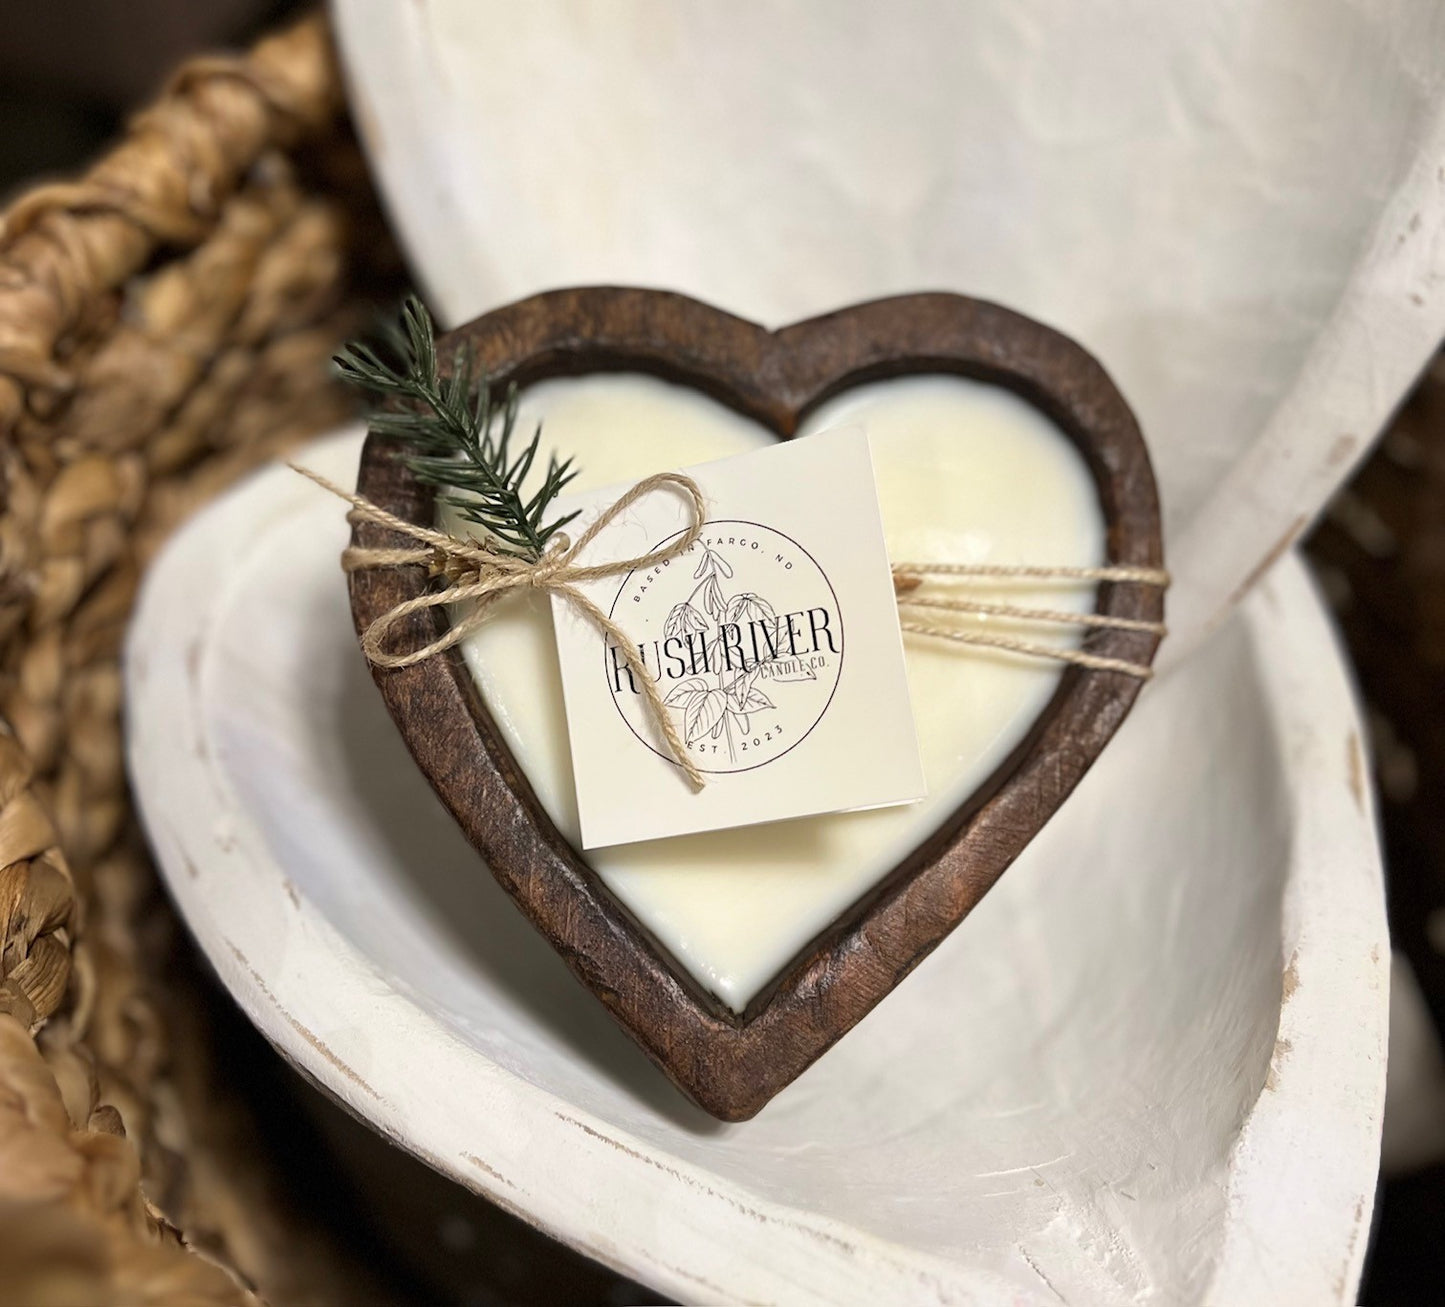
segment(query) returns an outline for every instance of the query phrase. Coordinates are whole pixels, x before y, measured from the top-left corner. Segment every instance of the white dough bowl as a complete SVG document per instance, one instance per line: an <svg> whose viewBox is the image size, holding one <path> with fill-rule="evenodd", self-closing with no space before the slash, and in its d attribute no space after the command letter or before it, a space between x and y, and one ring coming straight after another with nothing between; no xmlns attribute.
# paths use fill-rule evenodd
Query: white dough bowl
<svg viewBox="0 0 1445 1307"><path fill-rule="evenodd" d="M289 1059L361 1117L439 1170L593 1257L686 1301L816 1304L1015 1302L1285 1304L1353 1301L1368 1238L1383 1099L1388 954L1381 878L1358 721L1333 636L1296 557L1287 554L1199 652L1153 684L1085 782L966 922L852 1033L751 1122L723 1126L688 1106L516 913L407 757L357 650L337 558L348 532L338 505L285 468L255 476L184 528L150 570L132 627L126 663L129 759L139 807L173 896L203 949L248 1015ZM345 484L354 474L361 434L348 430L303 452L302 460Z"/></svg>

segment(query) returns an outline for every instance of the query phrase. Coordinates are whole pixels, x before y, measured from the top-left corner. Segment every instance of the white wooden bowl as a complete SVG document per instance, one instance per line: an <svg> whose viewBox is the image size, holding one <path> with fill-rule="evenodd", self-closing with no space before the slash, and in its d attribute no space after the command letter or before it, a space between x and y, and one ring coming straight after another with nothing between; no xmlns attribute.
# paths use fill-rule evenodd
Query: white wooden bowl
<svg viewBox="0 0 1445 1307"><path fill-rule="evenodd" d="M398 740L356 647L336 559L348 532L336 503L286 469L259 474L185 527L151 568L131 630L126 667L129 759L140 810L171 890L196 938L248 1015L288 1058L365 1120L436 1168L597 1259L685 1300L817 1304L998 1301L1316 1304L1353 1301L1368 1236L1383 1098L1388 946L1360 727L1332 635L1298 560L1287 555L1199 652L1153 686L1079 790L962 927L844 1041L752 1121L726 1127L688 1107L524 923L437 803ZM360 433L349 430L304 452L304 461L343 482L354 475Z"/></svg>

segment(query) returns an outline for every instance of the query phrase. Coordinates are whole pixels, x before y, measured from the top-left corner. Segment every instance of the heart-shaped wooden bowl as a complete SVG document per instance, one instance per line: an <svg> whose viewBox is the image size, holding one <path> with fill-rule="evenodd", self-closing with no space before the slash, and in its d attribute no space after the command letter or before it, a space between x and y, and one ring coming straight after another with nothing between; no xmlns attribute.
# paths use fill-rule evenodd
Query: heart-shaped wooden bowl
<svg viewBox="0 0 1445 1307"><path fill-rule="evenodd" d="M739 1016L702 992L622 906L554 827L497 728L456 650L409 668L372 670L388 707L419 765L503 887L584 983L679 1088L711 1114L726 1120L746 1120L860 1020L954 928L1059 807L1123 721L1140 688L1135 676L1070 667L1030 732L996 772L862 899L823 932ZM997 306L950 294L916 294L862 304L774 332L680 295L638 289L592 288L546 293L492 312L442 338L442 358L463 344L496 384L603 371L640 371L697 388L786 439L821 401L862 382L906 374L953 373L1005 386L1047 413L1078 446L1092 471L1107 525L1109 563L1161 567L1159 503L1147 452L1133 414L1101 366L1078 345L1047 327ZM411 477L393 444L371 436L363 452L358 492L409 521L432 523L435 493ZM360 571L351 577L351 607L358 631L428 586L423 568ZM1160 622L1163 598L1156 587L1108 583L1099 588L1098 613ZM1159 637L1110 627L1090 636L1090 651L1138 663L1151 662ZM396 634L418 646L438 636L446 618L429 609ZM394 533L362 522L352 536L360 548L405 544Z"/></svg>

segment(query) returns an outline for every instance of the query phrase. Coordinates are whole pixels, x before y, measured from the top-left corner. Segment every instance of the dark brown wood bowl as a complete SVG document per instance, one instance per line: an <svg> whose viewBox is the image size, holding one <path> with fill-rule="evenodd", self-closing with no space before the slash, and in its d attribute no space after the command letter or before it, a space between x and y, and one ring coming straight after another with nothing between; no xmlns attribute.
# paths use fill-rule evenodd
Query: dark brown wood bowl
<svg viewBox="0 0 1445 1307"><path fill-rule="evenodd" d="M583 983L683 1092L716 1118L748 1119L869 1012L960 922L1072 791L1130 710L1141 684L1131 675L1070 667L1029 734L993 775L869 892L809 944L739 1016L701 990L618 901L554 827L499 732L456 650L403 670L372 669L377 685L417 762L502 886ZM442 358L463 344L496 384L602 371L639 371L699 389L786 439L822 401L859 383L906 374L951 373L1005 386L1047 413L1078 446L1092 471L1107 525L1109 563L1162 567L1159 507L1150 461L1135 418L1103 368L1069 338L1004 308L952 294L914 294L857 305L774 332L680 295L639 289L591 288L545 293L489 313L442 338ZM393 444L371 436L363 449L358 492L409 521L432 523L435 493L408 473ZM358 571L349 582L357 631L429 585L422 567ZM1153 622L1162 621L1163 595L1157 587L1109 583L1099 587L1097 612ZM1107 628L1090 636L1089 651L1137 663L1152 661L1158 636ZM441 634L446 618L430 609L396 632L396 639L419 646ZM364 523L354 527L353 544L365 548L407 544L390 531Z"/></svg>

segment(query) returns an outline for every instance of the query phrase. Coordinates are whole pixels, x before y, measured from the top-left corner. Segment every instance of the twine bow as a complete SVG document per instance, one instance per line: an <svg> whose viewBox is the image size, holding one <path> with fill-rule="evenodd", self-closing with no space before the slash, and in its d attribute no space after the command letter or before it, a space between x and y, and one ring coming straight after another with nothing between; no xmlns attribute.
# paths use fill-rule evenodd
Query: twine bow
<svg viewBox="0 0 1445 1307"><path fill-rule="evenodd" d="M701 537L707 510L701 491L692 479L680 473L662 473L640 480L601 513L573 544L563 531L554 535L541 559L526 559L503 551L488 542L456 536L404 520L360 496L348 492L317 473L293 464L295 470L352 505L351 519L381 525L417 541L418 548L347 548L341 559L345 571L420 564L449 581L446 587L402 602L375 620L361 637L362 649L372 663L393 669L414 665L453 647L484 623L490 605L508 592L531 589L559 597L581 613L617 646L641 685L643 695L673 757L696 791L704 786L702 774L692 761L635 642L577 587L581 583L658 565L684 554ZM686 530L672 543L635 557L591 566L579 566L575 560L607 526L645 495L670 488L689 500L693 518ZM418 611L467 603L474 605L438 638L420 648L404 652L390 652L387 638L396 625Z"/></svg>

